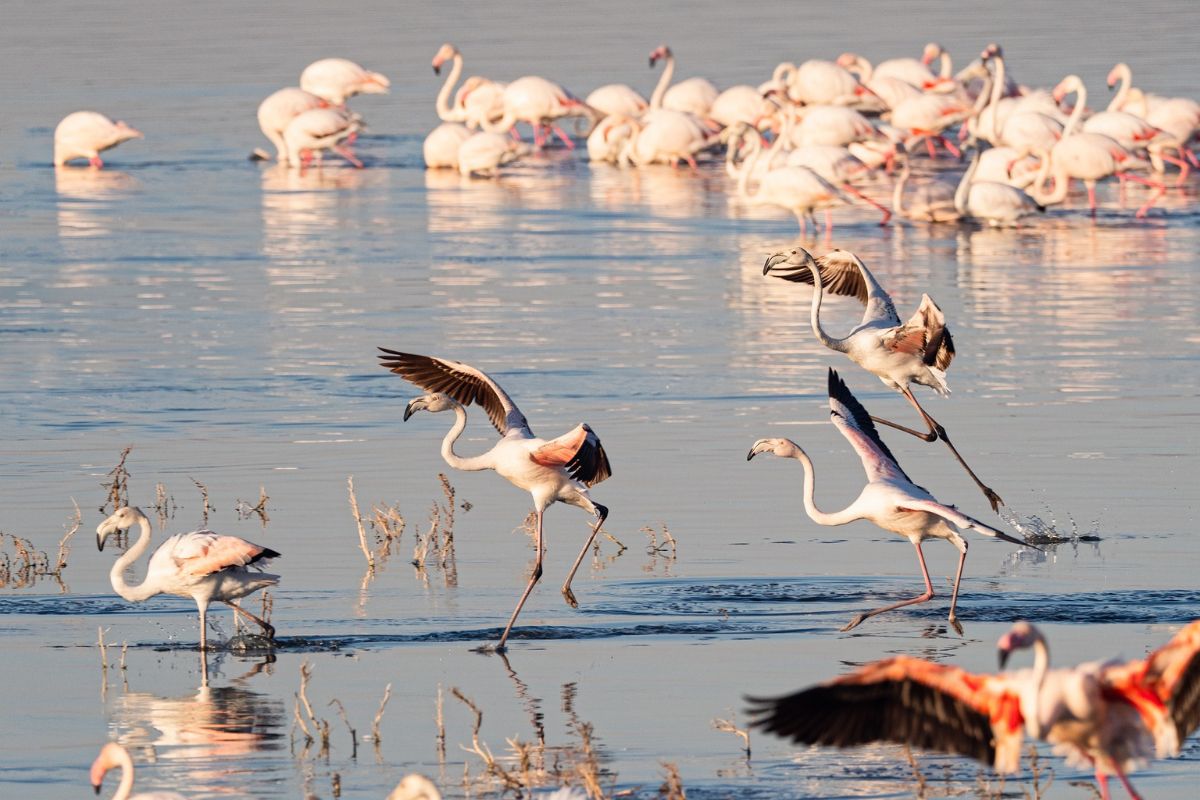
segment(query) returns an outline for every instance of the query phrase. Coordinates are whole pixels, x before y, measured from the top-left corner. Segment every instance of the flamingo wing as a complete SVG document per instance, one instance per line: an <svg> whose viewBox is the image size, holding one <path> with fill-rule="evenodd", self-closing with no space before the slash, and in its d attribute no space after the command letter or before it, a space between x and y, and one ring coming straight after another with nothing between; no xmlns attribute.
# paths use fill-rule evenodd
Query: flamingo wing
<svg viewBox="0 0 1200 800"><path fill-rule="evenodd" d="M890 350L905 352L920 358L927 365L944 371L948 368L955 354L953 342L941 310L928 295L924 293L920 306L908 322L892 331L882 339L882 344Z"/></svg>
<svg viewBox="0 0 1200 800"><path fill-rule="evenodd" d="M1154 736L1159 757L1178 756L1182 742L1200 726L1200 619L1187 625L1166 644L1149 655L1146 659L1116 666L1104 672L1105 687L1137 708Z"/></svg>
<svg viewBox="0 0 1200 800"><path fill-rule="evenodd" d="M831 420L859 454L869 480L890 479L912 483L879 435L870 415L853 395L835 370L830 368L828 372L828 390Z"/></svg>
<svg viewBox="0 0 1200 800"><path fill-rule="evenodd" d="M504 390L491 378L482 371L461 362L400 352L381 347L380 364L419 387L428 391L445 393L464 405L477 404L483 407L495 428L504 436L514 429L523 429L531 434L527 420Z"/></svg>
<svg viewBox="0 0 1200 800"><path fill-rule="evenodd" d="M960 512L954 506L948 506L931 499L927 500L912 496L904 501L901 510L908 511L920 511L939 516L961 529L970 529L987 536L1000 539L1016 545L1038 549L1029 543L1013 537L982 522Z"/></svg>
<svg viewBox="0 0 1200 800"><path fill-rule="evenodd" d="M1004 678L977 675L924 660L901 656L870 664L849 675L779 698L749 698L754 726L801 743L846 747L880 741L902 743L925 749L967 756L990 765L997 763L997 749L1019 749L1023 721L1017 694Z"/></svg>
<svg viewBox="0 0 1200 800"><path fill-rule="evenodd" d="M858 256L848 251L837 249L816 259L824 283L828 280L825 288L833 293L854 296L866 306L862 322L885 322L891 325L900 325L900 320L892 300Z"/></svg>
<svg viewBox="0 0 1200 800"><path fill-rule="evenodd" d="M192 578L200 578L226 569L257 564L279 556L278 552L236 537L218 534L212 531L203 530L172 536L161 545L155 553L149 566L150 572L166 568L177 574Z"/></svg>
<svg viewBox="0 0 1200 800"><path fill-rule="evenodd" d="M611 469L607 456L599 439L592 429L584 422L566 434L546 443L531 453L531 458L541 466L565 468L571 476L589 486L599 483L611 476Z"/></svg>

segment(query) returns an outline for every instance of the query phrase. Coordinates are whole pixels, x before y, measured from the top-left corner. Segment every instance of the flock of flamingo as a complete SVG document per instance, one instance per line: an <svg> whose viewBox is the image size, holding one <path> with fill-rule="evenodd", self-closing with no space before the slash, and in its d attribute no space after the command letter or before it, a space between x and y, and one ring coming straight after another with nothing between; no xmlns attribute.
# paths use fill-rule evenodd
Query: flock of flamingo
<svg viewBox="0 0 1200 800"><path fill-rule="evenodd" d="M589 118L588 157L634 167L655 163L691 164L706 151L725 148L725 164L742 199L793 211L803 230L816 212L842 204L869 203L883 212L936 223L968 218L1005 226L1067 196L1070 179L1083 180L1094 213L1096 182L1109 176L1150 185L1155 191L1136 213L1142 217L1166 188L1162 175L1169 165L1182 181L1197 160L1190 146L1200 128L1200 105L1191 99L1155 96L1133 87L1128 66L1116 65L1108 83L1120 86L1107 111L1086 115L1086 88L1074 74L1049 91L1023 88L1011 80L1000 47L989 45L978 60L955 75L947 51L931 43L920 58L895 58L875 65L850 52L832 61L781 64L765 84L720 90L701 77L674 83L675 55L664 45L650 53L650 65L666 62L650 100L625 84L604 85L581 100L557 84L532 75L505 84L472 76L459 85L464 56L448 43L433 58L434 71L453 64L436 102L442 124L424 141L427 166L486 176L533 151L515 134L517 122L533 127L533 148L576 145L558 122L569 116ZM1020 621L1000 640L1001 664L1015 649L1034 648L1034 668L985 676L909 657L891 658L786 697L754 700L758 726L798 742L844 747L885 740L969 756L1006 773L1018 770L1023 735L1046 741L1072 761L1092 768L1104 799L1112 775L1136 798L1127 774L1150 758L1178 756L1182 742L1200 725L1200 620L1144 659L1051 669L1045 640L1033 625ZM942 502L909 478L879 433L877 422L929 442L943 441L997 511L1003 501L975 473L912 392L917 385L948 395L946 373L956 352L944 314L927 294L907 322L859 256L840 249L817 258L798 245L769 256L763 274L812 285L811 326L815 337L900 393L921 418L924 431L870 415L833 368L827 373L830 420L860 456L868 481L856 501L837 512L815 506L815 467L800 445L785 438L759 438L746 457L767 454L799 460L804 471L803 507L814 523L833 527L864 519L913 543L925 587L918 596L857 614L842 630L852 629L871 617L935 597L921 545L929 539L945 539L960 552L947 619L961 634L956 607L968 546L966 530L1021 546L1028 544ZM380 365L426 392L406 404L405 421L419 411L454 413L454 423L440 445L442 457L455 470L492 470L533 497L535 566L494 649L503 652L523 606L543 575L544 512L557 501L583 509L594 521L560 591L573 608L572 579L609 512L590 492L613 471L597 433L585 423L554 439L540 439L506 391L483 371L458 361L380 348ZM123 574L151 545L151 523L138 508L124 507L98 525L97 546L117 531L138 527L141 536L110 570L113 589L133 603L164 593L193 598L200 614L200 650L207 650L206 615L210 602L221 601L274 638L272 625L240 607L237 601L280 580L260 569L279 552L207 530L174 535L153 552L141 584L128 585ZM344 59L324 59L305 68L298 87L283 88L262 102L257 116L280 161L302 169L328 149L361 166L350 148L362 122L345 104L355 94L387 92L389 79ZM99 152L142 133L94 112L76 112L63 120L55 134L55 165L83 157L100 168ZM930 158L942 149L959 156L959 140L975 151L957 186L937 181L910 188L911 162L922 146ZM866 307L862 320L847 336L835 339L821 326L820 309L825 293L857 298ZM482 407L501 439L486 453L463 457L454 451L472 404ZM852 184L870 171L900 163L889 212ZM132 761L119 745L109 744L92 767L97 792L108 768L125 770L118 798L132 791ZM436 787L422 785L421 793L392 797L436 797ZM1068 114L1059 105L1069 93L1077 98Z"/></svg>

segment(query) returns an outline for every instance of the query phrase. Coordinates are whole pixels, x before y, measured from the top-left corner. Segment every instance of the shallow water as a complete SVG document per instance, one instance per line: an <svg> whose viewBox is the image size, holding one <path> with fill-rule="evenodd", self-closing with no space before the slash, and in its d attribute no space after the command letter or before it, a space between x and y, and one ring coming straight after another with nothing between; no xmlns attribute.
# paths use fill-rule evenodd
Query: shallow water
<svg viewBox="0 0 1200 800"><path fill-rule="evenodd" d="M335 772L345 797L381 797L403 773L418 768L461 797L464 766L478 776L470 711L448 693L455 686L484 710L480 738L499 754L510 736L567 756L588 722L607 783L652 794L674 761L691 797L906 797L917 784L900 748L805 752L755 735L751 762L711 720L741 716L744 695L786 692L888 654L905 653L993 671L995 638L1018 616L1044 622L1057 661L1141 655L1200 612L1195 494L1200 294L1195 179L1142 222L1110 190L1094 223L1074 203L1015 231L875 225L875 214L839 212L831 242L859 253L907 314L927 291L947 313L957 342L950 400L920 395L976 469L1023 521L1035 516L1072 541L1035 552L973 537L960 604L963 638L945 626L946 597L836 632L857 611L917 593L921 582L909 545L866 524L820 529L802 515L799 465L743 455L757 437L786 435L804 444L818 466L818 503L836 509L858 494L862 468L827 418L824 371L833 364L872 412L905 420L904 401L812 340L806 289L760 275L764 254L796 240L793 219L738 207L722 172L590 168L579 156L549 151L493 183L424 173L419 153L437 86L427 61L447 37L467 53L467 74L547 74L582 94L610 80L651 88L644 55L666 35L680 59L678 74L757 84L777 61L857 50L875 57L911 52L936 37L960 60L998 39L1023 80L1044 86L1075 70L1098 92L1116 55L1156 92L1193 94L1195 9L1171 2L1051 25L1087 4L940 10L939 4L909 3L905 18L866 30L851 21L895 12L892 4L807 9L760 3L749 20L732 5L667 4L648 11L631 4L553 12L539 4L329 7L305 1L286 14L224 2L194 6L58 4L9 9L0 33L0 72L10 117L0 129L0 532L29 539L52 559L78 500L84 518L62 575L0 589L6 723L0 731L0 795L47 799L86 793L87 768L102 742L115 737L133 747L142 790L174 786L194 798L331 796ZM418 391L375 365L376 345L456 358L490 371L545 436L587 420L602 436L615 472L593 495L610 507L609 533L575 580L580 609L567 608L556 589L586 532L584 515L565 506L547 513L547 576L523 611L507 661L470 650L499 636L533 559L521 525L529 500L493 475L456 473L455 568L417 571L407 562L441 491L443 419L421 414L401 424L403 404ZM167 531L192 530L205 522L200 482L212 503L206 524L282 551L273 618L281 639L274 655L212 653L209 690L200 686L195 607L170 597L134 606L113 595L106 576L115 555L91 548L107 474L127 445L130 500L149 510L160 482L169 494ZM358 145L368 169L297 173L245 160L262 141L252 110L314 58L343 53L392 77L393 94L354 101L372 127ZM84 106L124 118L147 135L108 153L104 171L49 168L51 130L63 114ZM984 500L943 448L888 436L907 473L968 513L989 518ZM368 582L346 497L351 474L362 509L397 503L408 524L394 554ZM1147 797L1194 798L1200 747L1194 737L1181 756L1138 774ZM314 712L332 723L328 757L293 732L293 703L307 659ZM977 766L960 759L918 756L932 793L976 793ZM1053 758L1050 797L1087 797L1086 776ZM926 551L938 591L947 594L956 554L936 541ZM827 328L846 331L859 315L853 303L832 299L824 307ZM460 451L487 448L493 432L475 412ZM386 684L392 684L378 749L366 739ZM439 762L434 709L443 687L446 757ZM256 504L262 487L270 521L238 514L238 501ZM234 635L227 613L213 609L218 640ZM354 754L335 696L361 739ZM96 628L110 645L103 672Z"/></svg>

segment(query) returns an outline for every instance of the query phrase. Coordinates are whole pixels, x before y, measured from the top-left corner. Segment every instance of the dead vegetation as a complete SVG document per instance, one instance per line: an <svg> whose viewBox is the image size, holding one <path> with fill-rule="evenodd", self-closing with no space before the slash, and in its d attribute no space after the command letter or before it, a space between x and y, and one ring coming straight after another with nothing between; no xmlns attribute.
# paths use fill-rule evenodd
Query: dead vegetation
<svg viewBox="0 0 1200 800"><path fill-rule="evenodd" d="M124 465L133 448L131 444L125 447L120 454L117 464L106 475L109 481L100 485L107 490L107 496L105 502L97 509L103 514L108 515L123 507L129 505L128 482L130 474Z"/></svg>

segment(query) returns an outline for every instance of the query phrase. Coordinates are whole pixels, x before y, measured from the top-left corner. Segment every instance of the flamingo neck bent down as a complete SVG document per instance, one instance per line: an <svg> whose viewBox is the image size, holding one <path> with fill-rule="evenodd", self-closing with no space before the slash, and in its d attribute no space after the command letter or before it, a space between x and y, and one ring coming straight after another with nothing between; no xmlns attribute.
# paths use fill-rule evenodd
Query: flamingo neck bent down
<svg viewBox="0 0 1200 800"><path fill-rule="evenodd" d="M1117 77L1120 82L1120 86L1115 95L1108 105L1106 110L1111 111L1117 111L1122 110L1127 99L1132 85L1132 79L1131 70L1126 63L1120 63L1113 68L1112 72L1116 73Z"/></svg>
<svg viewBox="0 0 1200 800"><path fill-rule="evenodd" d="M126 800L131 796L134 779L134 766L131 757L125 748L120 747L116 754L117 764L121 770L121 778L112 800Z"/></svg>
<svg viewBox="0 0 1200 800"><path fill-rule="evenodd" d="M159 593L157 588L148 584L147 579L137 585L129 585L125 580L124 571L142 556L149 546L152 533L151 525L145 516L141 515L139 519L140 536L136 542L124 555L117 559L110 572L110 579L113 589L126 600L132 602L141 602ZM130 784L132 784L132 766L130 761L128 769L123 775L128 775ZM126 797L118 792L117 797Z"/></svg>

